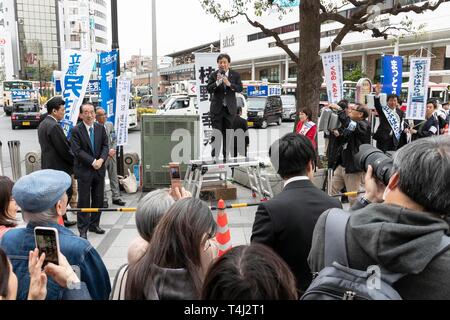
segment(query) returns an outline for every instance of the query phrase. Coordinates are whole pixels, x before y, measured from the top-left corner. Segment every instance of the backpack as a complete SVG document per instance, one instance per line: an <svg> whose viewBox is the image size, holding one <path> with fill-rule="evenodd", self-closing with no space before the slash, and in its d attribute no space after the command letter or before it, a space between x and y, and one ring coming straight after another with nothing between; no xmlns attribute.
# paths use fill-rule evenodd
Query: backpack
<svg viewBox="0 0 450 320"><path fill-rule="evenodd" d="M402 300L400 294L393 288L393 284L408 274L391 273L382 267L376 266L371 266L367 271L363 271L350 268L347 257L346 234L346 228L351 214L341 209L331 209L326 219L325 230L325 246L324 254L325 268L319 272L317 276L301 298L301 300ZM433 259L445 251L450 245L450 238L444 234L440 245Z"/></svg>

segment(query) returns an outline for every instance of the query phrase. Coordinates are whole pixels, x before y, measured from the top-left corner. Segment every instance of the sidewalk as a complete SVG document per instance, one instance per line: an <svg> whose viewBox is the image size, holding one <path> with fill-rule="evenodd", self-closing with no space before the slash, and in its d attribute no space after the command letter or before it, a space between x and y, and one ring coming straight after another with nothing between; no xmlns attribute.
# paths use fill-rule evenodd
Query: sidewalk
<svg viewBox="0 0 450 320"><path fill-rule="evenodd" d="M108 270L112 282L113 281L118 269L127 262L127 252L129 244L138 236L135 221L135 213L121 213L117 212L111 213L107 212L102 214L101 223L101 227L106 230L106 235L98 235L94 233L88 233L88 239L91 243L98 251L102 258ZM233 209L227 210L232 242L233 246L244 245L250 242L251 231L257 207L248 207L250 208ZM251 196L250 190L244 187L237 185L238 200L234 201L228 201L227 204L236 203L253 203L257 202ZM126 203L126 207L136 207L139 200L146 194L138 193L130 195L122 192L122 198ZM70 221L77 218L69 213ZM76 228L71 228L72 231L77 234ZM217 206L217 203L209 203L209 205ZM116 206L110 204L110 208L116 208Z"/></svg>

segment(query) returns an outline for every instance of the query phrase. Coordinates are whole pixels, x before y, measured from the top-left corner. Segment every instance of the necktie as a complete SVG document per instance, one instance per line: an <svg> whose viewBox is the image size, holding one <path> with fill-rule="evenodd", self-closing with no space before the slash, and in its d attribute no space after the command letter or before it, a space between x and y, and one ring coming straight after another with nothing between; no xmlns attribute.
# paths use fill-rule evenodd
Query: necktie
<svg viewBox="0 0 450 320"><path fill-rule="evenodd" d="M95 153L95 144L94 129L93 127L90 127L89 131L90 133L90 140L93 152Z"/></svg>

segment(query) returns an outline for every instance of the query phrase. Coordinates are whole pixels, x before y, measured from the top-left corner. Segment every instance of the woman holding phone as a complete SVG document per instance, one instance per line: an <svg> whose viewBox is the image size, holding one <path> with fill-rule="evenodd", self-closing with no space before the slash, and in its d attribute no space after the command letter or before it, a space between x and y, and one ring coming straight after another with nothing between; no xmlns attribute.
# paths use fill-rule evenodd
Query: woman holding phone
<svg viewBox="0 0 450 320"><path fill-rule="evenodd" d="M11 229L16 227L17 225L15 221L17 214L17 206L16 202L12 196L12 191L14 184L8 177L4 176L0 176L0 240L5 233Z"/></svg>
<svg viewBox="0 0 450 320"><path fill-rule="evenodd" d="M45 300L47 295L47 276L52 277L60 286L64 288L63 296L62 300L92 300L85 284L80 281L65 257L59 252L59 265L49 264L44 269L42 269L45 258L45 254L39 255L39 251L36 249L29 252L28 268L30 275L30 282L27 300ZM18 279L14 272L11 263L4 252L0 247L0 270L3 270L0 274L0 300L16 300L18 288Z"/></svg>

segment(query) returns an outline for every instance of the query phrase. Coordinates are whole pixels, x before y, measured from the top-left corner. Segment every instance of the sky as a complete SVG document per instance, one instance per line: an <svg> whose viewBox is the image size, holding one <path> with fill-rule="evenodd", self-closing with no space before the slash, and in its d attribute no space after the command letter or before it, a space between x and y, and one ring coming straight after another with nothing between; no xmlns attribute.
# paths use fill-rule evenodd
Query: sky
<svg viewBox="0 0 450 320"><path fill-rule="evenodd" d="M158 56L161 56L211 42L219 40L221 30L228 28L229 24L220 23L211 15L207 15L201 6L199 0L156 0L157 22ZM121 52L121 61L126 61L134 54L139 54L140 49L143 55L151 55L152 51L151 14L151 0L118 0L119 30L119 44Z"/></svg>

